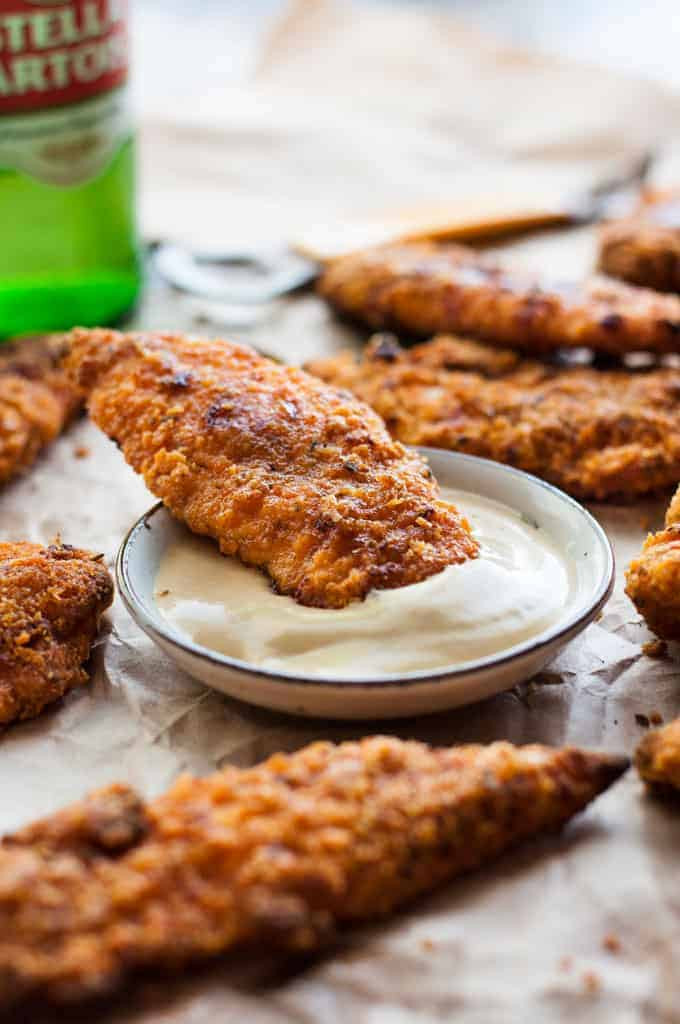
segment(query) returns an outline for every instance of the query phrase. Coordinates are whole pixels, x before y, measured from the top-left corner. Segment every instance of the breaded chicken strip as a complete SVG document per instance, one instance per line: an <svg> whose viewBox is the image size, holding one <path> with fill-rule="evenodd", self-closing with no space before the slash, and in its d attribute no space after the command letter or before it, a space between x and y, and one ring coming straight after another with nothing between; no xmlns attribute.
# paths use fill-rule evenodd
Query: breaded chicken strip
<svg viewBox="0 0 680 1024"><path fill-rule="evenodd" d="M605 273L632 283L665 292L680 292L680 191L649 193L634 215L609 222L601 229L599 252L599 268Z"/></svg>
<svg viewBox="0 0 680 1024"><path fill-rule="evenodd" d="M381 415L393 436L404 443L445 448L500 461L535 474L580 498L602 500L616 497L628 500L671 484L680 477L680 369L661 369L650 372L606 371L550 366L459 338L444 336L405 350L390 336L378 335L358 357L353 351L309 364L307 369L327 382L354 392Z"/></svg>
<svg viewBox="0 0 680 1024"><path fill-rule="evenodd" d="M651 629L663 639L672 640L680 639L680 486L670 504L666 514L666 526L664 530L648 535L640 555L630 563L626 576L626 592Z"/></svg>
<svg viewBox="0 0 680 1024"><path fill-rule="evenodd" d="M372 589L393 588L418 581L477 554L477 544L453 506L440 500L439 489L423 459L390 439L381 421L367 406L296 369L278 365L237 344L171 335L126 335L102 330L74 332L67 364L75 382L89 394L88 406L93 420L120 445L127 460L169 509L195 532L215 538L222 552L267 571L278 591L308 606L341 607Z"/></svg>
<svg viewBox="0 0 680 1024"><path fill-rule="evenodd" d="M88 679L83 665L89 656L91 644L96 635L101 614L112 603L113 583L106 568L97 555L61 544L44 547L30 543L0 543L0 726L15 720L36 717L45 707Z"/></svg>
<svg viewBox="0 0 680 1024"><path fill-rule="evenodd" d="M146 804L129 789L119 785L95 792L83 801L6 839L0 851L0 1006L4 1008L27 996L69 1001L112 989L132 968L177 966L246 944L262 949L315 950L342 924L382 917L457 875L487 863L523 839L558 829L627 770L627 757L529 745L518 749L508 743L440 749L387 737L371 737L356 743L316 743L290 756L279 754L251 770L228 768L204 779L181 777L167 794Z"/></svg>
<svg viewBox="0 0 680 1024"><path fill-rule="evenodd" d="M650 788L662 794L669 791L680 790L680 719L677 719L662 727L648 732L639 743L635 755L635 763L641 778L647 783Z"/></svg>
<svg viewBox="0 0 680 1024"><path fill-rule="evenodd" d="M79 405L78 398L58 364L63 348L63 341L55 336L31 339L0 345L0 484L27 469L35 460L43 448L58 436L74 415Z"/></svg>
<svg viewBox="0 0 680 1024"><path fill-rule="evenodd" d="M339 312L371 328L388 329L414 336L430 336L439 332L461 333L530 353L545 353L561 348L586 347L615 355L644 350L663 353L680 351L680 299L601 278L567 284L549 284L525 272L506 269L487 256L462 246L415 243L366 250L334 261L324 272L319 283L320 294Z"/></svg>

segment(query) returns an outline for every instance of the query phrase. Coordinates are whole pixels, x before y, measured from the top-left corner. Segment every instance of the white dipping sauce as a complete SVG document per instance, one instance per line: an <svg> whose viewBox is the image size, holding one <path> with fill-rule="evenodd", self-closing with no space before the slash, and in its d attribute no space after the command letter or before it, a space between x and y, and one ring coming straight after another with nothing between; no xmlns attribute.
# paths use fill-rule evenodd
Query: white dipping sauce
<svg viewBox="0 0 680 1024"><path fill-rule="evenodd" d="M255 666L314 677L361 679L455 666L506 650L538 635L559 620L577 591L576 573L570 570L567 554L559 550L544 530L536 528L508 506L465 492L442 488L442 497L455 503L468 519L480 544L480 557L449 568L418 583L396 589L375 591L339 610L304 607L291 598L274 594L265 575L233 558L222 557L213 542L187 533L164 554L157 577L155 599L162 614L175 630L199 644Z"/></svg>

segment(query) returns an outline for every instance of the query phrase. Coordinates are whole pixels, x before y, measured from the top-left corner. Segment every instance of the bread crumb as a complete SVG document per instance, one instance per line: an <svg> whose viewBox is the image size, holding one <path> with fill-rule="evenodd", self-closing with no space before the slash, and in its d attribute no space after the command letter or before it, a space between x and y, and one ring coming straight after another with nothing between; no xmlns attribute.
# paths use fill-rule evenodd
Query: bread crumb
<svg viewBox="0 0 680 1024"><path fill-rule="evenodd" d="M589 994L595 994L599 992L601 988L601 980L595 972L591 971L586 971L583 976L583 983L584 991Z"/></svg>
<svg viewBox="0 0 680 1024"><path fill-rule="evenodd" d="M649 728L650 722L646 714L636 713L635 716L635 720L638 725L643 728Z"/></svg>
<svg viewBox="0 0 680 1024"><path fill-rule="evenodd" d="M664 659L668 657L668 646L666 642L660 639L656 638L647 641L642 644L642 652L648 657L658 659Z"/></svg>
<svg viewBox="0 0 680 1024"><path fill-rule="evenodd" d="M603 948L609 952L614 954L620 952L621 948L621 943L617 936L612 933L608 933L603 937L602 944Z"/></svg>
<svg viewBox="0 0 680 1024"><path fill-rule="evenodd" d="M435 946L433 940L429 939L422 939L422 947L424 951L430 952L434 950Z"/></svg>
<svg viewBox="0 0 680 1024"><path fill-rule="evenodd" d="M664 720L662 715L657 711L652 711L649 716L650 723L655 726L661 725Z"/></svg>
<svg viewBox="0 0 680 1024"><path fill-rule="evenodd" d="M87 446L83 445L79 445L74 448L73 453L75 457L80 459L88 457L90 454L90 450Z"/></svg>

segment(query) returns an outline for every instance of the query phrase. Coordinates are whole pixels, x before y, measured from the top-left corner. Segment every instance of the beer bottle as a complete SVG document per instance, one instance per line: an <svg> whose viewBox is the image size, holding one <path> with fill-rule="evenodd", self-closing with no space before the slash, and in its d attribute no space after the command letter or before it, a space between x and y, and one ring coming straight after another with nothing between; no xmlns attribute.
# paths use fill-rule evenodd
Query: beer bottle
<svg viewBox="0 0 680 1024"><path fill-rule="evenodd" d="M113 322L133 305L141 282L135 231L133 141L127 91L128 53L126 0L0 0L0 305L0 336Z"/></svg>

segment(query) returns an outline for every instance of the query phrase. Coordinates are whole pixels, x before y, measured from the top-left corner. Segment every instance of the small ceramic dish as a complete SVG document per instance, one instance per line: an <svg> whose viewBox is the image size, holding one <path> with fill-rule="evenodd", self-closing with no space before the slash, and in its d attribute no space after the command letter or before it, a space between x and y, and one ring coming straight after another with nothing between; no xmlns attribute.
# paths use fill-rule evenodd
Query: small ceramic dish
<svg viewBox="0 0 680 1024"><path fill-rule="evenodd" d="M543 529L567 556L580 581L577 606L568 606L557 622L529 640L490 656L433 671L375 677L367 680L313 677L261 668L201 646L172 627L154 600L155 579L164 553L186 528L171 517L160 502L134 524L121 545L116 568L118 586L125 604L135 621L182 669L213 688L250 703L295 714L344 719L403 717L432 712L474 702L508 689L538 672L565 645L593 620L611 594L614 576L614 557L604 530L582 506L559 490L530 475L488 460L434 449L421 449L440 484L498 501L518 511L526 519Z"/></svg>

